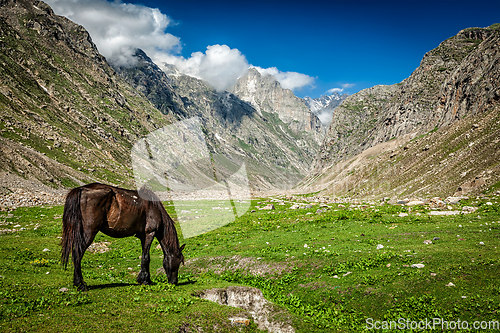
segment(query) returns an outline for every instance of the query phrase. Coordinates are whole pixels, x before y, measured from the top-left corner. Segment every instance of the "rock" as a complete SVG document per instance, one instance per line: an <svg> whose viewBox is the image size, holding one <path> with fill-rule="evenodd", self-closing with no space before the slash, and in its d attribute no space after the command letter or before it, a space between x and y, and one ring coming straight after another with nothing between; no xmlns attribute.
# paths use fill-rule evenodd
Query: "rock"
<svg viewBox="0 0 500 333"><path fill-rule="evenodd" d="M270 332L275 332L292 333L296 331L288 323L274 321L275 319L272 315L276 310L273 304L267 301L264 297L262 291L256 288L234 286L230 286L224 289L216 288L202 291L198 296L201 298L224 305L240 308L248 312L252 317L260 330L266 330Z"/></svg>
<svg viewBox="0 0 500 333"><path fill-rule="evenodd" d="M493 205L492 202L486 202L486 205L490 206Z"/></svg>
<svg viewBox="0 0 500 333"><path fill-rule="evenodd" d="M250 324L250 320L246 318L238 317L232 317L228 319L231 321L231 326L247 326Z"/></svg>
<svg viewBox="0 0 500 333"><path fill-rule="evenodd" d="M409 267L416 268L420 268L418 269L423 268L426 266L423 264L413 264Z"/></svg>
<svg viewBox="0 0 500 333"><path fill-rule="evenodd" d="M68 288L64 287L63 287L59 289L59 292L64 292L62 293L68 292Z"/></svg>
<svg viewBox="0 0 500 333"><path fill-rule="evenodd" d="M399 200L395 203L398 204L405 205L405 204L410 201L407 200Z"/></svg>
<svg viewBox="0 0 500 333"><path fill-rule="evenodd" d="M406 204L406 206L424 205L425 203L425 202L418 200L414 200L416 201L411 201Z"/></svg>
<svg viewBox="0 0 500 333"><path fill-rule="evenodd" d="M382 249L385 247L381 244L378 244L376 248L377 250Z"/></svg>
<svg viewBox="0 0 500 333"><path fill-rule="evenodd" d="M430 199L429 204L431 208L446 208L446 203L443 201L438 197L433 197L435 198Z"/></svg>
<svg viewBox="0 0 500 333"><path fill-rule="evenodd" d="M309 209L313 207L313 205L309 204L304 207L307 209Z"/></svg>
<svg viewBox="0 0 500 333"><path fill-rule="evenodd" d="M275 206L273 204L269 204L263 207L259 209L261 210L275 210Z"/></svg>
<svg viewBox="0 0 500 333"><path fill-rule="evenodd" d="M424 240L424 242L422 243L427 244L432 244L432 241L430 240Z"/></svg>
<svg viewBox="0 0 500 333"><path fill-rule="evenodd" d="M400 217L407 217L408 215L408 213L402 213L404 212L400 213L397 215Z"/></svg>
<svg viewBox="0 0 500 333"><path fill-rule="evenodd" d="M448 287L454 287L455 285L451 282L446 285Z"/></svg>
<svg viewBox="0 0 500 333"><path fill-rule="evenodd" d="M436 241L441 239L438 237L434 237L433 240Z"/></svg>
<svg viewBox="0 0 500 333"><path fill-rule="evenodd" d="M434 273L430 273L431 276L436 276L438 274Z"/></svg>
<svg viewBox="0 0 500 333"><path fill-rule="evenodd" d="M428 214L434 216L442 216L457 215L461 213L460 211L432 211Z"/></svg>
<svg viewBox="0 0 500 333"><path fill-rule="evenodd" d="M462 200L466 200L470 198L466 196L453 197L455 196L448 196L444 201L445 203L452 204L457 204Z"/></svg>
<svg viewBox="0 0 500 333"><path fill-rule="evenodd" d="M295 204L289 207L291 208L288 209L297 209L301 207L299 206L301 205Z"/></svg>
<svg viewBox="0 0 500 333"><path fill-rule="evenodd" d="M315 212L318 214L320 214L324 212L322 209L319 209Z"/></svg>
<svg viewBox="0 0 500 333"><path fill-rule="evenodd" d="M349 271L347 272L344 274L343 273L343 277L345 277L353 273Z"/></svg>
<svg viewBox="0 0 500 333"><path fill-rule="evenodd" d="M465 206L463 208L462 206L462 211L465 212L471 213L475 212L478 208L477 207Z"/></svg>
<svg viewBox="0 0 500 333"><path fill-rule="evenodd" d="M484 242L479 242L479 245L484 245Z"/></svg>
<svg viewBox="0 0 500 333"><path fill-rule="evenodd" d="M44 247L43 252L50 252L50 249L46 248L45 249Z"/></svg>

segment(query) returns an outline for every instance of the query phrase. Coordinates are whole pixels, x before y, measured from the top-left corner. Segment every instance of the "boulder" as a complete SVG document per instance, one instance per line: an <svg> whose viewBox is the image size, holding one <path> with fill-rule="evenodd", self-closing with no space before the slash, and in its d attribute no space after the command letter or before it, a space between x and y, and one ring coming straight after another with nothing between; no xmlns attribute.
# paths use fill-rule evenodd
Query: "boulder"
<svg viewBox="0 0 500 333"><path fill-rule="evenodd" d="M423 205L425 204L425 202L418 200L414 200L416 201L411 201L406 204L406 206L410 206Z"/></svg>
<svg viewBox="0 0 500 333"><path fill-rule="evenodd" d="M269 204L265 206L261 208L259 209L261 210L274 210L275 208L273 204Z"/></svg>

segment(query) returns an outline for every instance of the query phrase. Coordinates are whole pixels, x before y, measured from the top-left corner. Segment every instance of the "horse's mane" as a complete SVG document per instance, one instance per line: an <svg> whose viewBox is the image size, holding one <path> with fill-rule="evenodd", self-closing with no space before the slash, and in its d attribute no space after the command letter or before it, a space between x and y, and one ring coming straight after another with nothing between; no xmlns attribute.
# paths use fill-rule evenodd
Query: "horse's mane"
<svg viewBox="0 0 500 333"><path fill-rule="evenodd" d="M164 227L164 235L167 243L167 247L172 251L174 255L180 254L180 250L178 238L174 220L170 217L162 203L159 197L151 190L143 186L138 192L139 192L140 197L148 201L150 206L158 209L161 214L161 221Z"/></svg>

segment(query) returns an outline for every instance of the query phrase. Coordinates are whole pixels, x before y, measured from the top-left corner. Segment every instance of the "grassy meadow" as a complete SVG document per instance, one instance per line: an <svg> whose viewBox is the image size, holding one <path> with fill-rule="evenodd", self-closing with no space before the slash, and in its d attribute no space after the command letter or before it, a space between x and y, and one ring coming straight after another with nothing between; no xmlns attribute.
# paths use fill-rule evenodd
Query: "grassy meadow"
<svg viewBox="0 0 500 333"><path fill-rule="evenodd" d="M249 286L259 288L278 312L273 320L289 323L298 332L353 332L368 331L367 320L389 321L401 318L414 321L436 318L452 321L500 321L500 208L497 195L486 198L466 200L452 208L460 212L463 206L479 207L474 213L448 216L430 216L428 206L406 206L383 204L329 204L327 208L317 203L308 206L305 196L303 208L289 209L298 203L278 198L253 199L249 211L235 221L210 232L180 241L187 244L185 249L186 265L181 267L178 286L170 286L160 271L162 255L156 239L151 249L151 270L154 286L138 286L135 281L140 262L140 241L134 238L114 239L98 233L94 252L87 251L82 263L83 276L89 287L89 292L77 292L72 285L72 265L64 271L60 263L60 246L62 206L21 208L8 212L0 212L0 332L257 332L257 324L245 310L217 304L197 297L202 290L232 286ZM251 320L250 325L233 327L229 317L245 317ZM274 203L275 210L258 210L269 203ZM175 216L173 206L166 203L168 212ZM204 201L197 201L194 207L203 207ZM197 209L191 209L194 219Z"/></svg>

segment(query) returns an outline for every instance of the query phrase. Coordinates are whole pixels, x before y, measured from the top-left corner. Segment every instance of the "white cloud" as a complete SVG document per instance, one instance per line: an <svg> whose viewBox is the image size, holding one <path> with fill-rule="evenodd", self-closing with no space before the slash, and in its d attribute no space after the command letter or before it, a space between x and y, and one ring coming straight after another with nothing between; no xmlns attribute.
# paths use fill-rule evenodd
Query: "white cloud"
<svg viewBox="0 0 500 333"><path fill-rule="evenodd" d="M158 9L137 5L123 3L119 1L111 2L103 0L46 0L56 14L62 15L83 26L90 34L100 53L104 55L110 62L121 65L134 64L133 56L136 48L141 48L149 55L161 52L180 52L180 38L164 32L167 27L175 23Z"/></svg>
<svg viewBox="0 0 500 333"><path fill-rule="evenodd" d="M323 125L328 126L329 126L333 116L334 110L330 109L323 109L320 113L316 114L318 118L319 118Z"/></svg>
<svg viewBox="0 0 500 333"><path fill-rule="evenodd" d="M347 83L340 85L343 87L341 88L334 88L330 89L325 93L329 94L333 94L335 92L340 93L344 91L346 89L348 89L354 86L355 86L355 84Z"/></svg>
<svg viewBox="0 0 500 333"><path fill-rule="evenodd" d="M206 53L198 52L194 52L188 59L182 57L165 54L155 56L156 62L174 64L182 73L199 78L206 81L219 91L224 90L234 85L239 77L246 73L249 67L246 57L238 50L229 48L227 45L213 45L207 47Z"/></svg>
<svg viewBox="0 0 500 333"><path fill-rule="evenodd" d="M247 71L249 67L246 57L237 49L232 49L226 45L214 45L208 46L206 52L195 52L188 58L180 57L181 45L180 38L165 32L168 27L175 24L169 17L156 8L124 3L119 0L112 2L104 0L45 0L53 9L56 14L64 16L81 25L89 32L100 53L111 63L124 66L136 64L134 56L136 48L140 48L160 67L165 63L174 64L183 73L206 81L218 90L224 90L235 84L237 79ZM313 85L315 79L307 75L294 72L282 72L274 67L265 69L256 67L261 73L271 74L281 83L282 87L293 90Z"/></svg>
<svg viewBox="0 0 500 333"><path fill-rule="evenodd" d="M335 92L340 93L345 89L339 88L333 88L331 89L330 89L325 93L329 94L333 94Z"/></svg>
<svg viewBox="0 0 500 333"><path fill-rule="evenodd" d="M270 75L274 76L277 81L281 84L282 88L293 90L300 89L307 86L313 86L315 79L308 75L295 72L283 72L279 71L276 67L264 68L253 66L252 67L256 69L263 75Z"/></svg>

